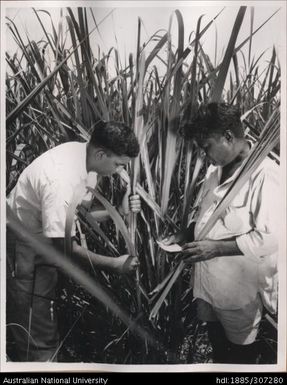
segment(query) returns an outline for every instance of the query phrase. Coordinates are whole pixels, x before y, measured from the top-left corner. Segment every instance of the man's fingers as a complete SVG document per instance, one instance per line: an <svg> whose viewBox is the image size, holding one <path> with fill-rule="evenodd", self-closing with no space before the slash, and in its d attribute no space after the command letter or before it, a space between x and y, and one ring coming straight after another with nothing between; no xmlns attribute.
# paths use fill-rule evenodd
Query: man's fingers
<svg viewBox="0 0 287 385"><path fill-rule="evenodd" d="M129 197L130 210L134 212L139 212L141 209L141 201L139 195L135 194Z"/></svg>
<svg viewBox="0 0 287 385"><path fill-rule="evenodd" d="M129 270L132 271L136 270L136 269L139 265L139 261L137 257L133 256L130 255L127 259L126 262L127 265Z"/></svg>
<svg viewBox="0 0 287 385"><path fill-rule="evenodd" d="M130 201L136 201L140 200L140 196L137 194L133 194L135 195L132 195L129 197Z"/></svg>
<svg viewBox="0 0 287 385"><path fill-rule="evenodd" d="M134 266L138 266L139 265L139 261L137 257L135 257L131 256L132 260L131 259L131 264Z"/></svg>
<svg viewBox="0 0 287 385"><path fill-rule="evenodd" d="M195 256L188 257L183 260L185 264L193 263L203 261L204 259L204 257L202 257L194 255Z"/></svg>
<svg viewBox="0 0 287 385"><path fill-rule="evenodd" d="M187 243L183 245L182 244L182 249L185 250L189 249L193 249L197 247L198 247L198 243L196 242L190 242L192 243Z"/></svg>
<svg viewBox="0 0 287 385"><path fill-rule="evenodd" d="M130 202L130 207L134 207L135 208L139 207L140 208L141 207L141 203L139 202Z"/></svg>
<svg viewBox="0 0 287 385"><path fill-rule="evenodd" d="M181 252L184 254L194 256L199 256L201 254L199 249L197 248L189 248L191 249L186 249Z"/></svg>
<svg viewBox="0 0 287 385"><path fill-rule="evenodd" d="M141 206L141 202L139 201L130 201L130 206L133 207L140 207Z"/></svg>
<svg viewBox="0 0 287 385"><path fill-rule="evenodd" d="M191 243L187 243L182 246L182 251L184 254L188 254L195 255L200 254L200 249L197 242L193 242Z"/></svg>
<svg viewBox="0 0 287 385"><path fill-rule="evenodd" d="M131 211L134 213L136 213L140 212L141 208L140 210L140 207L131 207Z"/></svg>

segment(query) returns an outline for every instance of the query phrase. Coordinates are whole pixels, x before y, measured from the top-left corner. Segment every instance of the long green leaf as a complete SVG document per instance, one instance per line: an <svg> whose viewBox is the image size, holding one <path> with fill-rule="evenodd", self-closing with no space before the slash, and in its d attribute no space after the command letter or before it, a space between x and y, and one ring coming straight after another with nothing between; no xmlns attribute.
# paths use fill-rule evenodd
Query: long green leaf
<svg viewBox="0 0 287 385"><path fill-rule="evenodd" d="M126 243L126 244L129 254L135 256L136 254L135 248L133 243L130 237L129 232L122 218L116 209L112 206L110 202L103 197L96 189L93 189L89 188L89 191L91 191L95 197L105 208L106 209L113 220L115 224L121 233Z"/></svg>
<svg viewBox="0 0 287 385"><path fill-rule="evenodd" d="M223 61L220 67L219 73L210 97L210 102L219 102L221 99L224 86L226 79L227 74L231 59L234 53L234 49L239 31L241 27L244 16L246 11L246 7L240 7L233 28L231 35L225 54Z"/></svg>
<svg viewBox="0 0 287 385"><path fill-rule="evenodd" d="M174 78L174 90L170 109L170 113L167 117L168 122L166 142L166 147L164 160L165 164L163 176L161 209L164 215L167 212L169 197L172 176L177 156L176 149L177 137L177 133L179 126L179 121L180 97L182 85L182 75L181 66L179 66ZM175 13L176 14L178 23L178 53L177 62L181 60L183 54L184 32L184 27L182 15L177 9ZM167 109L167 103L169 106L169 95L167 93L165 99L165 104ZM170 43L169 46L169 60L171 63L172 52ZM169 34L171 28L172 18L170 19ZM170 87L166 90L169 91Z"/></svg>
<svg viewBox="0 0 287 385"><path fill-rule="evenodd" d="M97 28L95 28L90 31L88 35L84 37L72 51L63 59L47 77L39 84L37 86L21 103L19 103L17 107L10 113L8 115L6 119L6 123L7 125L13 122L26 107L44 88L48 83L58 72L62 67L74 53L78 48L96 29Z"/></svg>

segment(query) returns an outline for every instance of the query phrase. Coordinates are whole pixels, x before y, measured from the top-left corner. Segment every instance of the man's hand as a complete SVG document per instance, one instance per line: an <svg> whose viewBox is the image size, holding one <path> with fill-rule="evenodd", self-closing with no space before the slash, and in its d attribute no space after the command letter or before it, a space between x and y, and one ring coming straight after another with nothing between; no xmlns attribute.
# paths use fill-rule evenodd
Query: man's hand
<svg viewBox="0 0 287 385"><path fill-rule="evenodd" d="M125 255L121 255L120 257L114 258L114 271L119 274L129 274L135 272L139 265L139 262L137 257L131 256L127 254Z"/></svg>
<svg viewBox="0 0 287 385"><path fill-rule="evenodd" d="M140 212L141 208L141 203L140 196L138 194L134 194L134 195L129 196L129 208L131 212L136 213Z"/></svg>
<svg viewBox="0 0 287 385"><path fill-rule="evenodd" d="M128 215L130 213L128 212L136 213L140 212L141 208L141 202L140 198L138 194L130 195L131 191L130 185L127 185L127 189L126 191L119 209L120 214L124 215Z"/></svg>
<svg viewBox="0 0 287 385"><path fill-rule="evenodd" d="M230 239L216 240L208 240L196 241L189 243L187 243L182 246L183 252L186 256L185 261L188 262L195 262L207 260L212 259L216 257L221 257L239 255L243 255L242 251L238 247L235 238Z"/></svg>
<svg viewBox="0 0 287 385"><path fill-rule="evenodd" d="M215 240L202 240L184 244L182 247L183 249L182 253L186 255L185 261L188 262L195 262L213 259L214 258L220 256L221 252L220 254L219 242Z"/></svg>

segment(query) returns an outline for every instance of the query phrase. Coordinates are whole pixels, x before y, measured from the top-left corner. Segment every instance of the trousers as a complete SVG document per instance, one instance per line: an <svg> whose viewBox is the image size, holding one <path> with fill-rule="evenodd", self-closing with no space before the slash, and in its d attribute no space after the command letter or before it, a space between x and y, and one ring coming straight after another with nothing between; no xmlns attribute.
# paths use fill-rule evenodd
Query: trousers
<svg viewBox="0 0 287 385"><path fill-rule="evenodd" d="M249 305L244 308L236 310L229 310L216 309L204 300L197 298L197 314L199 319L206 322L209 340L212 346L213 362L218 363L249 364L256 364L259 355L258 348L258 343L256 339L262 314L262 306L259 298Z"/></svg>
<svg viewBox="0 0 287 385"><path fill-rule="evenodd" d="M57 361L57 349L59 345L59 339L55 303L57 279L58 273L55 267L42 263L41 258L24 242L16 238L10 230L7 230L7 246L6 253L7 257L6 280L6 317L7 339L6 349L9 359L16 361Z"/></svg>
<svg viewBox="0 0 287 385"><path fill-rule="evenodd" d="M244 345L234 344L227 339L225 332L222 326L219 322L207 322L208 336L212 347L213 357L213 362L216 363L244 364L256 364L259 354L258 350L259 346L257 341L253 342L254 343Z"/></svg>

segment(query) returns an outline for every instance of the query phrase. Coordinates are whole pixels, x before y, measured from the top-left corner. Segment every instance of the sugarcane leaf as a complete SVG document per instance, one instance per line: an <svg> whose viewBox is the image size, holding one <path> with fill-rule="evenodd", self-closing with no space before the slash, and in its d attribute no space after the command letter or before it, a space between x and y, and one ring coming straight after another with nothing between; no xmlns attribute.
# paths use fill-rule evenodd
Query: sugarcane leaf
<svg viewBox="0 0 287 385"><path fill-rule="evenodd" d="M167 33L163 35L163 36L157 44L149 55L146 59L145 66L145 71L146 71L153 59L158 55L159 51L163 48L167 41L168 34Z"/></svg>
<svg viewBox="0 0 287 385"><path fill-rule="evenodd" d="M183 76L180 64L174 77L174 90L170 109L170 113L167 117L168 124L166 141L165 146L166 146L164 158L165 167L164 167L162 188L161 195L162 193L161 209L163 214L166 214L168 206L169 196L172 176L177 158L176 146L177 142L177 133L179 126L180 98ZM183 54L184 28L182 16L180 12L176 10L176 14L178 23L178 53L177 62L181 60ZM170 87L170 83L166 90L165 104L166 112L170 108L167 106L169 103L168 95ZM169 43L169 59L172 55L171 47ZM170 19L169 35L172 21L172 16Z"/></svg>
<svg viewBox="0 0 287 385"><path fill-rule="evenodd" d="M210 102L219 102L221 99L223 90L227 75L230 62L234 53L235 46L238 34L241 27L246 10L246 7L240 7L235 21L229 41L225 54L223 61L220 67L219 73L214 85L210 98Z"/></svg>
<svg viewBox="0 0 287 385"><path fill-rule="evenodd" d="M135 248L130 237L129 232L123 220L118 212L111 204L108 200L103 197L103 196L98 190L94 189L88 188L88 191L91 191L96 199L104 206L113 220L117 228L118 228L122 235L126 243L127 248L130 255L134 255L135 257L136 253Z"/></svg>
<svg viewBox="0 0 287 385"><path fill-rule="evenodd" d="M83 43L96 28L95 28L90 31L88 35L84 37L72 51L62 60L46 78L42 80L26 98L20 102L14 110L10 112L6 118L6 123L7 125L13 122L26 107L44 88L48 83L58 72L62 67L74 53Z"/></svg>
<svg viewBox="0 0 287 385"><path fill-rule="evenodd" d="M155 318L157 315L163 303L166 299L172 287L180 275L182 271L184 268L184 263L182 260L178 265L174 272L169 276L168 277L167 283L160 297L152 309L149 316L151 320ZM163 283L166 283L166 279L165 282Z"/></svg>
<svg viewBox="0 0 287 385"><path fill-rule="evenodd" d="M204 163L203 159L200 153L198 151L197 155L196 160L193 171L192 178L189 184L187 185L186 196L183 208L182 228L186 228L186 227L188 223L188 217L189 211L191 204L194 199L194 195L197 179L198 181L199 174L201 170Z"/></svg>
<svg viewBox="0 0 287 385"><path fill-rule="evenodd" d="M248 67L250 68L251 59L252 45L252 41L254 25L254 7L250 7L250 37L249 42L248 59Z"/></svg>
<svg viewBox="0 0 287 385"><path fill-rule="evenodd" d="M235 52L238 52L252 37L253 36L274 16L278 13L280 9L278 9L266 20L254 31L253 32L253 33L235 48Z"/></svg>

